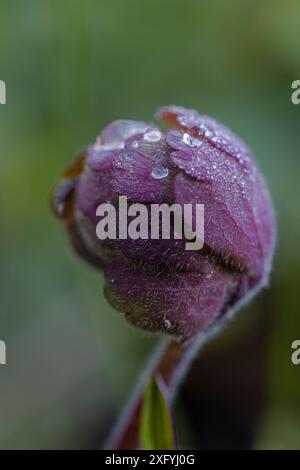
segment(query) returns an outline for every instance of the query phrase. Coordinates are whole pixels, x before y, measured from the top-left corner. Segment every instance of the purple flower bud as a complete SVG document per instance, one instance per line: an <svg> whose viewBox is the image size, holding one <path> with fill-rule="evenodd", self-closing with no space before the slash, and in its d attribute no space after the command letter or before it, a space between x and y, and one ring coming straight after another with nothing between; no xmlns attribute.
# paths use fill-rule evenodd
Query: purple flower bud
<svg viewBox="0 0 300 470"><path fill-rule="evenodd" d="M158 118L171 126L164 132L155 126L141 122L122 120L113 122L104 129L93 145L83 152L68 171L54 193L53 204L57 215L65 220L74 247L85 260L105 271L105 295L111 305L122 312L131 323L147 330L167 333L186 340L209 327L220 319L228 318L234 310L268 282L274 243L274 220L271 199L264 180L247 146L227 128L211 118L183 108L173 106L159 110ZM185 240L169 239L97 239L96 228L99 218L96 214L97 207L104 203L117 204L118 196L126 196L129 203L158 204L204 204L204 247L197 251L186 251ZM195 215L193 211L193 227Z"/></svg>

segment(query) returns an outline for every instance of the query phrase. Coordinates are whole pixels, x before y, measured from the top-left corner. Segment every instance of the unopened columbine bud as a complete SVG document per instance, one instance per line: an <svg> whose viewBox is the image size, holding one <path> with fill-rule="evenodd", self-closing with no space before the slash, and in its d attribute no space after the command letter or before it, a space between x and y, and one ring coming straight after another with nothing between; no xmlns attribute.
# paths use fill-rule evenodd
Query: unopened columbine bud
<svg viewBox="0 0 300 470"><path fill-rule="evenodd" d="M123 313L131 323L146 330L166 333L185 340L208 328L222 318L228 318L237 307L268 282L274 243L274 221L271 199L264 180L246 145L229 130L211 118L200 115L195 111L173 106L159 110L158 118L170 126L165 132L153 125L129 120L115 121L105 128L92 146L83 152L67 172L53 195L53 205L58 216L65 220L74 248L88 262L105 271L105 295L111 305ZM116 208L119 197L126 197L129 204L143 204L149 207L153 204L184 205L204 205L204 244L200 250L186 250L186 239L143 238L135 239L117 234L116 239L99 240L96 231L100 218L96 211L101 204L113 204ZM195 211L192 211L192 225L196 228Z"/></svg>

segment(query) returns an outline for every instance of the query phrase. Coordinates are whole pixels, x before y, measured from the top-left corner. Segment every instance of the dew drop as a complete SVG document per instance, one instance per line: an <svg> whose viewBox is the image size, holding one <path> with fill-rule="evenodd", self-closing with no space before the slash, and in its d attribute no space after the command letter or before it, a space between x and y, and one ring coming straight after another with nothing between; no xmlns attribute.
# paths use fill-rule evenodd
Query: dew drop
<svg viewBox="0 0 300 470"><path fill-rule="evenodd" d="M98 146L96 142L97 149L105 151L119 150L124 148L124 142L116 141L109 143Z"/></svg>
<svg viewBox="0 0 300 470"><path fill-rule="evenodd" d="M206 130L204 134L205 134L206 137L212 137L213 135L213 134L210 130Z"/></svg>
<svg viewBox="0 0 300 470"><path fill-rule="evenodd" d="M133 156L126 152L124 152L123 155L123 160L129 163L132 163L134 160Z"/></svg>
<svg viewBox="0 0 300 470"><path fill-rule="evenodd" d="M213 276L214 272L212 269L211 271L207 272L205 276L205 278L209 279Z"/></svg>
<svg viewBox="0 0 300 470"><path fill-rule="evenodd" d="M191 127L195 125L197 121L196 122L197 117L195 113L193 112L191 112L181 116L178 116L177 120L180 125L184 127Z"/></svg>
<svg viewBox="0 0 300 470"><path fill-rule="evenodd" d="M161 179L167 177L169 173L169 170L167 168L163 167L156 167L154 168L153 169L151 175L156 179Z"/></svg>
<svg viewBox="0 0 300 470"><path fill-rule="evenodd" d="M199 139L192 136L187 133L184 133L182 137L184 143L191 147L200 147L202 143Z"/></svg>
<svg viewBox="0 0 300 470"><path fill-rule="evenodd" d="M138 146L138 141L134 140L130 143L130 145L131 147L136 149Z"/></svg>
<svg viewBox="0 0 300 470"><path fill-rule="evenodd" d="M94 146L95 150L99 150L100 149L102 144L102 140L100 136L99 135L96 139Z"/></svg>
<svg viewBox="0 0 300 470"><path fill-rule="evenodd" d="M154 129L147 131L144 135L144 139L148 142L158 142L161 138L162 134L161 133L158 129Z"/></svg>

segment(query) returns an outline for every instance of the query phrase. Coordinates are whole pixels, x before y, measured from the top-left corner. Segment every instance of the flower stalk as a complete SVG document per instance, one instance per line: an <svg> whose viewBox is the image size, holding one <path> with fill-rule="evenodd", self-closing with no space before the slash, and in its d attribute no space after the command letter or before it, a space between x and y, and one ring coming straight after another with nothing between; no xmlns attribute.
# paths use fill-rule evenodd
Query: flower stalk
<svg viewBox="0 0 300 470"><path fill-rule="evenodd" d="M201 333L192 340L188 342L180 342L171 338L164 338L161 340L148 361L140 376L128 402L117 421L109 438L105 444L105 449L124 450L133 450L139 448L139 430L141 413L145 388L150 377L158 375L164 383L168 401L171 406L176 396L180 385L185 378L194 359L205 344L222 329L223 323L217 322L205 333Z"/></svg>

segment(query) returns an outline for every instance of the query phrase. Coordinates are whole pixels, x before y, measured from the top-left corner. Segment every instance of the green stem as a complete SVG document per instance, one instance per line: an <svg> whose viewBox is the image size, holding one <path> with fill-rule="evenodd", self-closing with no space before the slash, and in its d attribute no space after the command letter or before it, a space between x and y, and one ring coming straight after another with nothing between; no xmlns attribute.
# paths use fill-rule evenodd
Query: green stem
<svg viewBox="0 0 300 470"><path fill-rule="evenodd" d="M174 400L178 387L186 374L192 361L201 347L220 329L220 324L219 327L214 326L210 328L209 332L201 333L187 344L182 344L173 339L163 339L150 359L147 366L142 373L133 393L124 411L115 426L112 433L105 446L106 449L123 450L131 450L139 448L139 432L140 416L142 405L144 390L149 378L154 374L159 374L166 386L169 396L170 401Z"/></svg>

